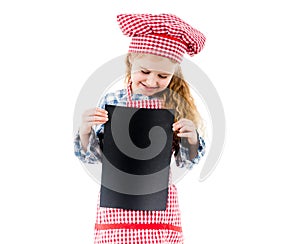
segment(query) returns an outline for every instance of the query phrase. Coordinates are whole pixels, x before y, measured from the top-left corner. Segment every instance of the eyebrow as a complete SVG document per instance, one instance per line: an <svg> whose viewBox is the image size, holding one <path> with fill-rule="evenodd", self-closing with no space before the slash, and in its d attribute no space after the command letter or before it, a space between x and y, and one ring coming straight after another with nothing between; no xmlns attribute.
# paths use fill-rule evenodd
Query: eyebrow
<svg viewBox="0 0 300 244"><path fill-rule="evenodd" d="M158 71L159 74L164 75L171 75L171 73L167 73L161 72ZM144 70L151 71L151 70L141 66L139 67Z"/></svg>

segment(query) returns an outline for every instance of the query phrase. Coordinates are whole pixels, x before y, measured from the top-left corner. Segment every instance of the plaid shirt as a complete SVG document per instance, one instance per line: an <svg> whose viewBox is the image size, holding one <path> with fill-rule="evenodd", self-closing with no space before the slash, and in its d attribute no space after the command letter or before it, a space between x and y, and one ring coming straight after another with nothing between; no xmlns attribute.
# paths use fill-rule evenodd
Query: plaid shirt
<svg viewBox="0 0 300 244"><path fill-rule="evenodd" d="M104 132L104 124L93 127L89 140L86 153L83 149L80 141L79 132L77 132L74 139L74 143L75 155L84 163L92 163L92 164L101 162L102 154L100 147L98 135ZM197 164L202 157L204 156L205 152L205 143L202 137L198 133L199 142L198 153L194 159L190 159L189 148L182 145L182 143L179 143L179 153L175 157L176 165L181 168L185 167L192 170L193 165ZM112 93L107 93L100 101L98 105L101 109L105 109L105 104L110 105L122 106L126 106L127 100L127 94L126 89L122 89ZM147 96L140 94L132 94L132 101L158 99L153 96Z"/></svg>

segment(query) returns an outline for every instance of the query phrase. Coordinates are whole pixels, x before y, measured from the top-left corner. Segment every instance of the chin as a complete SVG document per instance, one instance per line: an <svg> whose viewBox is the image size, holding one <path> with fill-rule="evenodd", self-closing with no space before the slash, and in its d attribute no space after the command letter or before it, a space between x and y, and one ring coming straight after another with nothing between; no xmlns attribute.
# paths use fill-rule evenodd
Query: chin
<svg viewBox="0 0 300 244"><path fill-rule="evenodd" d="M155 94L156 92L142 91L141 91L143 95L147 96L151 96Z"/></svg>

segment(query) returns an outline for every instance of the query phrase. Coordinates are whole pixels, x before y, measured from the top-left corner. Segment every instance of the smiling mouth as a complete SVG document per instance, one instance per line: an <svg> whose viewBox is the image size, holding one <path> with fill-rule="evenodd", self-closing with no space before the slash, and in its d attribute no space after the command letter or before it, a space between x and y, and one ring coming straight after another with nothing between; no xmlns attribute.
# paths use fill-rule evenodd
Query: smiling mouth
<svg viewBox="0 0 300 244"><path fill-rule="evenodd" d="M151 87L147 86L143 83L141 81L141 83L144 87L148 89L153 89L151 90L156 89L159 87Z"/></svg>

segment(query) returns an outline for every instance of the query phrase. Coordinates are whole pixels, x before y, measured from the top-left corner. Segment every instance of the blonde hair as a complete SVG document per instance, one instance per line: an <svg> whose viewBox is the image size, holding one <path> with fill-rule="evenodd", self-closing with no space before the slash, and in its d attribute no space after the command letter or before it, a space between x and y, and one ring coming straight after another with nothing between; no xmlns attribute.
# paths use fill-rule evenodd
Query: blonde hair
<svg viewBox="0 0 300 244"><path fill-rule="evenodd" d="M205 128L202 117L200 115L195 104L194 99L191 94L188 83L184 79L180 65L178 64L177 69L174 74L167 88L169 88L154 95L161 99L163 103L163 107L169 109L175 109L175 122L183 118L191 120L195 125L197 129L201 136L205 136ZM128 53L126 60L126 69L125 84L127 85L131 78L131 64L130 60L140 56L145 55L138 53ZM174 140L178 143L179 139L174 132ZM171 62L176 63L176 61L170 59Z"/></svg>

